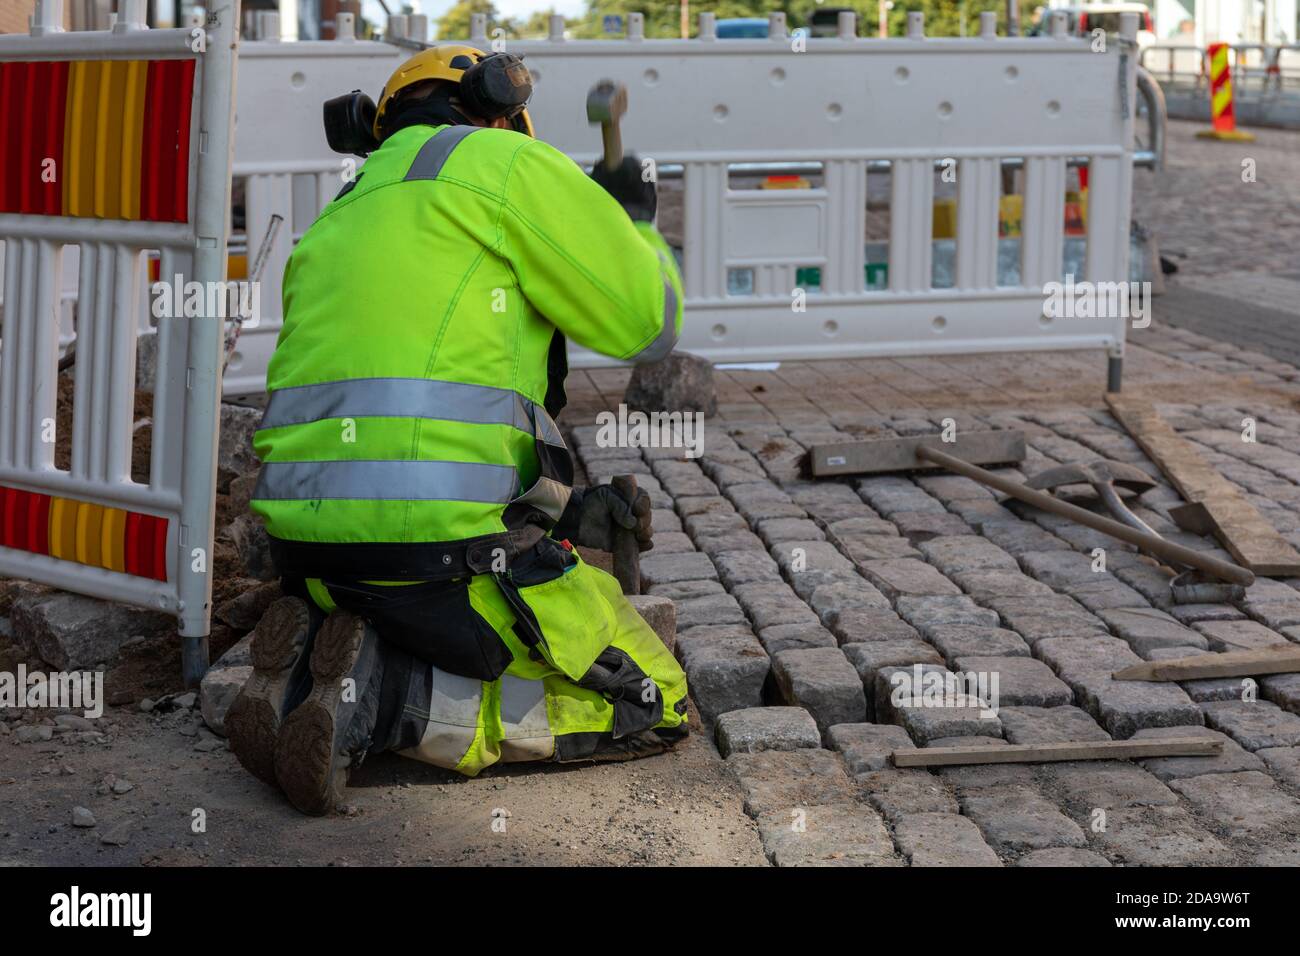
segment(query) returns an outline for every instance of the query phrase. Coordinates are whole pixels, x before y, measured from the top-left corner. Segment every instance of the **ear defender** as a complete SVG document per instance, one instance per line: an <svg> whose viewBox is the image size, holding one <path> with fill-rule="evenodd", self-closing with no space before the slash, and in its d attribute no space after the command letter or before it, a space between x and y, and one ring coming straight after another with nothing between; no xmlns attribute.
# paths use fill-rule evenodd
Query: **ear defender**
<svg viewBox="0 0 1300 956"><path fill-rule="evenodd" d="M328 146L335 152L366 157L380 145L373 132L377 109L373 100L361 91L354 91L326 101L323 107L323 119Z"/></svg>
<svg viewBox="0 0 1300 956"><path fill-rule="evenodd" d="M466 69L459 83L459 96L465 111L489 121L501 118L514 118L525 109L533 91L531 76L521 57L509 53L500 52L487 55Z"/></svg>

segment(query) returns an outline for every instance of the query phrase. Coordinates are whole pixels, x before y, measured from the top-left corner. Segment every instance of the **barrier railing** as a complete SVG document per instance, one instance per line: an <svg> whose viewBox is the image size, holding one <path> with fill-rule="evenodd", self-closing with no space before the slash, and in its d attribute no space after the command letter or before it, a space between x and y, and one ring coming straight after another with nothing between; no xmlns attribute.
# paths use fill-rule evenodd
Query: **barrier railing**
<svg viewBox="0 0 1300 956"><path fill-rule="evenodd" d="M1300 91L1300 45L1229 44L1235 95L1239 97L1266 95ZM1141 65L1148 69L1158 81L1167 86L1206 90L1209 83L1208 49L1189 45L1157 42L1143 48L1140 55Z"/></svg>
<svg viewBox="0 0 1300 956"><path fill-rule="evenodd" d="M149 250L161 255L162 275L213 290L225 277L238 0L209 9L202 27L147 30L143 0L122 0L112 30L64 33L61 0L38 1L30 36L0 35L0 122L7 138L0 156L0 242L5 246L3 320L0 340L0 574L44 582L67 590L159 609L178 617L187 680L197 680L207 665L222 325L211 294L200 295L185 317L159 321L156 376L147 469L135 457L135 361L137 326L148 310L144 264ZM58 321L66 262L77 252L76 354L70 429L58 424Z"/></svg>
<svg viewBox="0 0 1300 956"><path fill-rule="evenodd" d="M603 76L628 84L631 96L623 142L659 168L681 173L680 195L665 176L660 220L681 249L688 313L681 347L719 361L1060 348L1106 348L1116 375L1124 343L1126 317L1054 318L1044 310L1044 287L1069 275L1102 283L1128 280L1136 19L1106 54L1094 53L1088 40L1067 37L1059 14L1048 37L997 38L993 15L982 15L979 38L926 38L920 13L912 13L906 39L858 39L851 14L841 14L839 38L809 38L788 34L783 14L773 14L768 40L717 40L711 14L702 14L696 40L646 40L640 14L630 14L625 39L568 41L557 17L546 40L517 41L485 36L485 19L474 17L471 43L482 49L505 47L526 57L538 88L531 111L540 135L584 165L597 160L600 140L581 109L588 87ZM320 124L320 103L350 88L376 92L409 49L352 39L350 18L341 16L339 40L324 42L244 44L235 173L246 233L254 244L277 213L288 222L271 251L262 292L262 322L244 333L226 379L228 392L259 392L278 329L279 277L294 242L358 163L329 153ZM817 171L777 183L752 175L753 166L794 163ZM389 39L409 44L402 22L393 19ZM578 352L575 365L603 361ZM674 205L681 223L666 222Z"/></svg>

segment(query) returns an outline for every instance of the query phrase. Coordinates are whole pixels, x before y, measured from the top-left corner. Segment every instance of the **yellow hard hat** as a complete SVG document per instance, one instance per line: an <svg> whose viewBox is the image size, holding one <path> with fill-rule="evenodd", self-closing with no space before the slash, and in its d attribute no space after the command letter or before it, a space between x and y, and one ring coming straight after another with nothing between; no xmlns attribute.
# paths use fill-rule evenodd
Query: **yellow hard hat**
<svg viewBox="0 0 1300 956"><path fill-rule="evenodd" d="M443 44L421 51L404 62L390 77L380 94L373 131L377 139L381 139L385 115L395 96L404 89L418 83L431 80L439 80L459 84L466 71L491 55L470 46L454 44ZM515 129L530 136L535 136L529 113L524 109L513 118Z"/></svg>

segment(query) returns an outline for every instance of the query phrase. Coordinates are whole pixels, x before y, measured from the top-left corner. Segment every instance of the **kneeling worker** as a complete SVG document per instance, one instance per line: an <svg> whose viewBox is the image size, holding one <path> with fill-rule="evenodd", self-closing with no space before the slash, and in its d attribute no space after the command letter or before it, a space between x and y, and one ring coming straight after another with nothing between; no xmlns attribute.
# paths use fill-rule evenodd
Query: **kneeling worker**
<svg viewBox="0 0 1300 956"><path fill-rule="evenodd" d="M226 719L233 750L248 770L279 788L303 812L320 814L337 807L349 772L369 753L389 750L472 776L498 761L624 759L663 751L686 734L686 675L608 575L582 562L572 544L611 551L617 530L634 530L643 550L650 547L648 496L626 501L609 485L574 491L572 461L554 420L565 403L566 339L620 360L655 361L670 352L682 327L681 280L668 247L652 225L658 197L631 156L613 173L599 166L591 178L561 152L535 139L525 107L532 85L519 58L442 45L420 53L396 70L376 107L359 94L327 103L327 129L334 147L372 156L301 238L284 271L284 325L267 375L270 400L254 446L264 463L251 507L264 519L286 594L259 623L253 643L254 672Z"/></svg>

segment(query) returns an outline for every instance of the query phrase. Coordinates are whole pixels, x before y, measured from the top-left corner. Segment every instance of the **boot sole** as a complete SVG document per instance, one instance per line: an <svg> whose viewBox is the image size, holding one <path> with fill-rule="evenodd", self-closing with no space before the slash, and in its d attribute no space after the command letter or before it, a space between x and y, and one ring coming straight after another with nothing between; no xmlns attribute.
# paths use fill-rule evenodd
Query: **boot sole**
<svg viewBox="0 0 1300 956"><path fill-rule="evenodd" d="M301 643L306 639L310 623L309 611L305 603L298 598L282 598L270 606L257 626L252 643L253 672L227 713L225 727L232 749L242 765L257 778L272 786L277 784L274 769L274 751L286 689Z"/></svg>
<svg viewBox="0 0 1300 956"><path fill-rule="evenodd" d="M340 803L346 771L337 752L337 718L343 692L342 682L354 666L360 654L365 634L365 625L361 619L342 611L335 611L327 619L316 636L310 663L313 685L309 695L284 721L275 744L274 765L275 777L284 793L296 808L309 815L321 815L331 812Z"/></svg>

